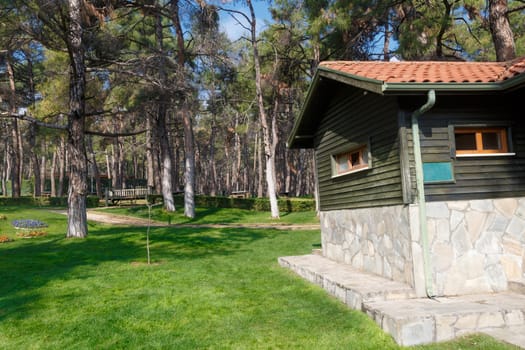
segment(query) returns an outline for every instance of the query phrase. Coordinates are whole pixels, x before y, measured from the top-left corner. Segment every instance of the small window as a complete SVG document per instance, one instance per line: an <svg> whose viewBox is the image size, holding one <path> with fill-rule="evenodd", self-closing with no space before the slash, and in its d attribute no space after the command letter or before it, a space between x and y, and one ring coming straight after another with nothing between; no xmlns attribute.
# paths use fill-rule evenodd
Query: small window
<svg viewBox="0 0 525 350"><path fill-rule="evenodd" d="M360 148L354 149L334 156L335 166L335 176L353 172L358 170L365 169L369 168L368 159L368 151L366 146L361 146Z"/></svg>
<svg viewBox="0 0 525 350"><path fill-rule="evenodd" d="M457 155L466 154L493 154L508 153L508 137L506 128L500 127L491 127L489 128L455 128L454 132L456 153Z"/></svg>

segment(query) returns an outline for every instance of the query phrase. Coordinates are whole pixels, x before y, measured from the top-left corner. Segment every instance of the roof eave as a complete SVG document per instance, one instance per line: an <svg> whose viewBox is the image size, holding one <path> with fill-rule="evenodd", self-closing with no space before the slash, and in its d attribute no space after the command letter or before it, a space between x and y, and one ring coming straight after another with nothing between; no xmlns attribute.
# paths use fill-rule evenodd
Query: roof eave
<svg viewBox="0 0 525 350"><path fill-rule="evenodd" d="M320 66L317 69L306 96L305 102L299 114L299 119L295 121L292 131L287 141L287 148L304 148L304 145L309 145L309 148L313 147L313 135L297 135L299 127L301 124L311 106L313 100L317 94L318 86L321 79L325 78L363 89L374 93L383 94L383 89L384 85L382 81L372 79L350 74Z"/></svg>
<svg viewBox="0 0 525 350"><path fill-rule="evenodd" d="M395 93L426 92L425 91L433 90L443 92L500 92L509 91L522 86L525 85L525 74L520 74L504 81L484 82L477 82L473 83L467 82L459 83L449 82L417 83L413 82L393 83L384 83L383 88L384 94Z"/></svg>
<svg viewBox="0 0 525 350"><path fill-rule="evenodd" d="M503 91L505 90L500 83L492 82L494 83L449 83L451 82L443 83L417 83L412 82L408 83L384 83L384 94L406 93L417 92L424 92L432 90L443 92L490 92Z"/></svg>
<svg viewBox="0 0 525 350"><path fill-rule="evenodd" d="M509 91L515 89L515 88L519 88L525 85L525 72L506 80L505 80L500 83L502 89Z"/></svg>
<svg viewBox="0 0 525 350"><path fill-rule="evenodd" d="M317 71L321 76L362 89L379 94L383 94L385 82L378 80L364 77L324 67L320 66Z"/></svg>
<svg viewBox="0 0 525 350"><path fill-rule="evenodd" d="M306 112L311 104L313 97L316 93L319 80L320 80L319 71L317 70L310 85L304 102L300 112L298 119L294 123L293 128L287 140L286 145L289 148L295 148L295 141L300 139L304 139L306 137L303 135L297 135L298 130L300 125L301 125Z"/></svg>

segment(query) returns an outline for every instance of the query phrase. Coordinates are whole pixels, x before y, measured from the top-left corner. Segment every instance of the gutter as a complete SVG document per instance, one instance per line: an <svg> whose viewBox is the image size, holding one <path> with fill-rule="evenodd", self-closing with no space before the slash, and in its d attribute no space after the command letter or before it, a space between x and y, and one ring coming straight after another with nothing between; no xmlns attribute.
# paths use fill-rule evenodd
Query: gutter
<svg viewBox="0 0 525 350"><path fill-rule="evenodd" d="M429 110L434 106L436 99L434 90L429 90L426 103L418 109L412 113L411 120L415 163L416 177L416 184L418 196L419 215L421 243L423 252L423 257L425 281L425 287L426 293L429 298L435 297L432 284L432 273L430 257L430 249L428 235L426 204L424 188L423 163L422 163L420 139L419 134L419 117Z"/></svg>

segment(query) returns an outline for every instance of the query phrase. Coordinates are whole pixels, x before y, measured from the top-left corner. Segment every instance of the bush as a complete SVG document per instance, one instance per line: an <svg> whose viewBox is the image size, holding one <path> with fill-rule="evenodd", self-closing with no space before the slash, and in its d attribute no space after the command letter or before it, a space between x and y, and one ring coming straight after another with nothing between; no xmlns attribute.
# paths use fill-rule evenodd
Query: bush
<svg viewBox="0 0 525 350"><path fill-rule="evenodd" d="M211 208L233 208L258 211L270 211L270 206L269 199L265 198L234 198L219 196L210 196L199 195L195 196L195 206ZM311 211L315 210L315 200L311 198L279 198L278 203L280 212L290 212ZM154 194L147 197L148 202L151 203L162 202L162 195L158 195ZM174 195L175 206L184 206L184 200L183 195Z"/></svg>
<svg viewBox="0 0 525 350"><path fill-rule="evenodd" d="M25 196L17 198L5 197L0 197L0 205L7 206L46 206L63 207L67 207L67 197L33 197ZM96 196L88 196L87 199L86 204L88 208L98 207L99 203L99 198Z"/></svg>
<svg viewBox="0 0 525 350"><path fill-rule="evenodd" d="M63 197L49 197L49 205L52 206L67 207L67 197L65 196ZM98 207L99 205L99 197L95 196L87 196L86 203L87 208L91 208Z"/></svg>
<svg viewBox="0 0 525 350"><path fill-rule="evenodd" d="M40 198L36 198L27 196L23 196L23 197L14 198L8 197L0 197L0 205L9 206L36 206L41 205L40 202Z"/></svg>

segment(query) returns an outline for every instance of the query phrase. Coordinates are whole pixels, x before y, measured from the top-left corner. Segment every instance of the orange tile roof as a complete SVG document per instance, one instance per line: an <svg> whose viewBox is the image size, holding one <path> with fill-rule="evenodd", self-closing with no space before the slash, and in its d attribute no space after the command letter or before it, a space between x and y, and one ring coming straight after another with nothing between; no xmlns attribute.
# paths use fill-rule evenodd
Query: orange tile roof
<svg viewBox="0 0 525 350"><path fill-rule="evenodd" d="M390 83L490 83L503 81L525 72L525 56L512 61L506 62L460 62L426 61L385 62L379 61L326 61L321 63L320 67L367 78Z"/></svg>

